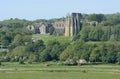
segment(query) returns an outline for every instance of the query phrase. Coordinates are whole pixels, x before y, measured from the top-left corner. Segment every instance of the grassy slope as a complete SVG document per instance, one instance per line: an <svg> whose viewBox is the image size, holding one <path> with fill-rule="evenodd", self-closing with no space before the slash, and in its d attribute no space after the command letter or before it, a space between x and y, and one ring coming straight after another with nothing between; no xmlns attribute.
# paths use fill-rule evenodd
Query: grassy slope
<svg viewBox="0 0 120 79"><path fill-rule="evenodd" d="M31 37L34 37L42 40L46 43L47 43L52 40L56 40L62 43L68 43L72 41L72 37L60 36L53 36L45 34L46 35L42 34L35 34ZM91 41L88 41L90 42L86 42L86 44L98 44L103 43L101 42L93 41L95 42ZM120 44L120 42L115 42L107 41L109 42L104 42L104 43L108 44L106 43L117 44L115 43Z"/></svg>
<svg viewBox="0 0 120 79"><path fill-rule="evenodd" d="M53 36L47 35L35 34L36 35L31 36L42 40L46 43L47 43L52 40L56 40L62 43L66 43L71 42L72 38L73 37L60 36Z"/></svg>

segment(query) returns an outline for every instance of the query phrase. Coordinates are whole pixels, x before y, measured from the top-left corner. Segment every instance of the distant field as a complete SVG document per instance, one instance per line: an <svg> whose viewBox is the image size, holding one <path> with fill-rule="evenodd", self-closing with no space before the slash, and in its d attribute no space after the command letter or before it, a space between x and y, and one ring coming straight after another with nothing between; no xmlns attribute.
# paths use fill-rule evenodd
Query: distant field
<svg viewBox="0 0 120 79"><path fill-rule="evenodd" d="M20 65L17 63L3 63L2 62L3 66L0 66L0 79L120 79L120 65L93 65L77 66L63 66L57 65L57 63L53 65L52 64L49 66L45 66L46 63L40 63L28 64Z"/></svg>
<svg viewBox="0 0 120 79"><path fill-rule="evenodd" d="M8 72L0 73L0 79L120 79L120 74L118 73L107 73L101 72L103 73L97 72L90 72L86 73L76 72L38 72L34 71L30 72L31 71L27 72Z"/></svg>
<svg viewBox="0 0 120 79"><path fill-rule="evenodd" d="M42 40L46 43L47 43L52 40L56 40L62 43L66 43L71 42L72 38L73 37L60 36L55 36L47 35L39 34L35 34L31 37L34 37Z"/></svg>

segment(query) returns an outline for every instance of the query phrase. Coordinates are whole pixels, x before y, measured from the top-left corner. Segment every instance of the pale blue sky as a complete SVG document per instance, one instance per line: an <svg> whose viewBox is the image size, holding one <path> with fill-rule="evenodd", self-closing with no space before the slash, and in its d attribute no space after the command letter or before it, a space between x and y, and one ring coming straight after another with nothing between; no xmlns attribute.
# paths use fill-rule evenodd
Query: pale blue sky
<svg viewBox="0 0 120 79"><path fill-rule="evenodd" d="M0 0L0 20L2 20L12 18L18 18L31 20L40 19L44 19L57 18L66 16L68 13L77 12L90 14L88 13L103 13L108 14L113 13L120 12L120 0Z"/></svg>

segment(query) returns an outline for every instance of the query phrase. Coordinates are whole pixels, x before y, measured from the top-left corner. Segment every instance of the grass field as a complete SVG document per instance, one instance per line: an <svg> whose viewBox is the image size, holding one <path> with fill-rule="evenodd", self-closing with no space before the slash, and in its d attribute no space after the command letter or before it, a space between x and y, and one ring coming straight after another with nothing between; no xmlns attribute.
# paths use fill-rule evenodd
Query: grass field
<svg viewBox="0 0 120 79"><path fill-rule="evenodd" d="M56 64L56 65L45 66L45 63L40 63L28 64L20 65L17 63L3 63L2 62L3 66L0 66L0 79L120 79L120 65L92 65L76 66L61 66Z"/></svg>
<svg viewBox="0 0 120 79"><path fill-rule="evenodd" d="M71 42L72 38L73 37L60 36L55 36L49 35L45 34L47 35L37 34L35 34L31 37L37 38L42 40L46 43L47 43L52 40L56 40L62 43L67 43Z"/></svg>
<svg viewBox="0 0 120 79"><path fill-rule="evenodd" d="M0 73L0 79L120 79L120 74L116 73L112 74L114 73L100 73L96 72L98 73L94 72L95 73L90 72L86 73L76 72L9 72L5 73Z"/></svg>

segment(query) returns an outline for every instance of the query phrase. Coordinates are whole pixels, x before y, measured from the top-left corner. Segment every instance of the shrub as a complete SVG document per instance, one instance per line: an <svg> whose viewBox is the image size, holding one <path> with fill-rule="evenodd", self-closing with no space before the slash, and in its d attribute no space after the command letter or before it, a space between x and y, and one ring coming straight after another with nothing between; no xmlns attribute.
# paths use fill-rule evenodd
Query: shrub
<svg viewBox="0 0 120 79"><path fill-rule="evenodd" d="M75 59L68 59L64 62L65 64L66 65L77 65L77 63Z"/></svg>
<svg viewBox="0 0 120 79"><path fill-rule="evenodd" d="M28 64L32 64L32 61L28 61Z"/></svg>
<svg viewBox="0 0 120 79"><path fill-rule="evenodd" d="M25 64L23 59L21 57L19 60L19 64Z"/></svg>
<svg viewBox="0 0 120 79"><path fill-rule="evenodd" d="M1 61L0 64L1 65L2 65Z"/></svg>
<svg viewBox="0 0 120 79"><path fill-rule="evenodd" d="M25 64L23 60L21 60L20 59L19 64Z"/></svg>

